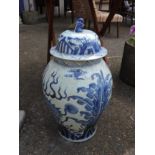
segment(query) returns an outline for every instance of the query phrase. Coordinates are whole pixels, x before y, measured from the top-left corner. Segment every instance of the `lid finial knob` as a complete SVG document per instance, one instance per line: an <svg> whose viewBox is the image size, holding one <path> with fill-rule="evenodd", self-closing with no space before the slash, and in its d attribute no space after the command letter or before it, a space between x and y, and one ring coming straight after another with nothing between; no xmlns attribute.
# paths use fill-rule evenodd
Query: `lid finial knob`
<svg viewBox="0 0 155 155"><path fill-rule="evenodd" d="M82 32L84 27L84 19L82 18L78 18L76 21L76 23L74 31L77 32Z"/></svg>

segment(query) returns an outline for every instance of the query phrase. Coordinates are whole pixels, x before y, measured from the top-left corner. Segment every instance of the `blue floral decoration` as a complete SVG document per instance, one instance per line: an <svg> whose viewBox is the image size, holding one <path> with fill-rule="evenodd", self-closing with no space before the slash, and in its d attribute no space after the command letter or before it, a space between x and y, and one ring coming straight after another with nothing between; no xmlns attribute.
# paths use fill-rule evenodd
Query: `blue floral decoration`
<svg viewBox="0 0 155 155"><path fill-rule="evenodd" d="M69 96L68 95L66 91L64 91L64 95L60 93L61 88L60 86L57 93L53 88L53 85L57 85L59 81L59 77L56 77L56 72L52 72L51 76L53 79L50 83L51 93L47 93L47 85L49 85L49 81L48 79L46 83L43 83L43 90L46 96L52 98L59 100L66 99L67 103L64 103L64 114L62 114L59 108L56 108L54 104L50 101L48 101L48 105L49 105L52 111L54 116L59 124L61 124L64 128L61 134L68 135L70 134L72 138L77 139L80 137L80 134L71 130L66 128L63 124L69 120L67 119L71 119L78 123L85 128L89 128L95 125L97 120L101 114L108 102L112 92L112 78L110 74L106 74L105 78L101 69L99 73L95 73L91 75L91 79L95 82L90 83L87 87L78 87L77 89L77 95L75 95ZM76 105L71 104L71 99L76 100L77 104L84 105L85 109L84 111L79 111L79 110L76 106ZM76 118L71 117L67 116L67 113L73 114L73 115L78 113L79 112L81 116L84 116L85 120L79 120ZM90 131L89 129L90 132L84 131L88 135L87 136L90 134L94 131L93 127ZM85 97L79 96L78 95L82 91L85 95ZM61 118L66 115L66 119L62 121ZM68 129L68 133L66 133L67 131ZM85 136L87 135L82 135Z"/></svg>

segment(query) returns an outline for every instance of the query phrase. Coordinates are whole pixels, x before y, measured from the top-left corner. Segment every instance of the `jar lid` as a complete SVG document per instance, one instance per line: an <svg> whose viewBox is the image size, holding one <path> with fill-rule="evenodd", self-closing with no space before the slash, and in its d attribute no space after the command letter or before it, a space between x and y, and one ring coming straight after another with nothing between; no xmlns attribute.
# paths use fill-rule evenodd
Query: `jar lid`
<svg viewBox="0 0 155 155"><path fill-rule="evenodd" d="M107 55L107 48L106 50L103 46L102 48L101 45L99 38L95 32L89 30L83 29L84 25L84 21L83 18L79 18L76 22L75 30L67 30L60 34L60 35L58 39L58 44L55 46L51 48L50 53L55 57L68 60L82 61L87 60L92 60L96 59L101 58Z"/></svg>

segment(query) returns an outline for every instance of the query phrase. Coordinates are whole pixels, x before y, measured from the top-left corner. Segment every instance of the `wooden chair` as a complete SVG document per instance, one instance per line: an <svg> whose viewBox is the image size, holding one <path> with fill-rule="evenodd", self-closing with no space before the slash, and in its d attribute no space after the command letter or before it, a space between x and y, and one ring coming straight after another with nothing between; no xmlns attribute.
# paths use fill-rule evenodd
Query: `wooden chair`
<svg viewBox="0 0 155 155"><path fill-rule="evenodd" d="M47 63L49 62L51 54L50 56L50 48L56 44L55 34L53 28L54 11L54 0L45 0L47 14L48 22L48 41L47 56Z"/></svg>
<svg viewBox="0 0 155 155"><path fill-rule="evenodd" d="M72 0L73 5L72 3L74 17L82 17L86 20L90 20L93 21L95 30L96 32L99 36L103 36L105 34L106 30L112 21L113 22L117 24L117 39L119 36L119 23L123 21L123 17L121 15L117 14L116 13L119 8L121 4L121 0L115 0L111 6L111 8L110 12L103 12L98 10L95 3L95 0ZM101 30L99 30L98 23L103 23Z"/></svg>
<svg viewBox="0 0 155 155"><path fill-rule="evenodd" d="M110 7L109 3L110 5L110 0L95 0L96 4L100 5L99 6L99 11L110 11ZM105 7L103 10L102 6L107 6L105 10Z"/></svg>
<svg viewBox="0 0 155 155"><path fill-rule="evenodd" d="M96 4L100 5L99 6L99 11L108 12L110 12L111 8L111 6L112 0L95 0ZM109 24L109 29L108 31L110 34L111 24Z"/></svg>
<svg viewBox="0 0 155 155"><path fill-rule="evenodd" d="M54 9L54 0L45 0L47 14L48 20L48 40L47 57L47 64L49 61L51 56L50 53L50 48L56 44L55 34L53 29L53 25ZM90 19L90 17L93 19L94 25L96 32L99 36L100 37L104 34L107 27L108 27L109 21L111 21L113 16L114 16L114 11L110 13L110 14L107 19L104 26L103 27L99 32L99 30L97 25L96 16L93 3L92 4L92 0L86 1L88 0L83 1L85 2L83 6L87 6L88 3L88 7L90 7L89 11L91 12L86 11L82 12L83 13L79 15L82 17L82 16L80 15L85 14L86 19L87 18ZM104 58L104 59L107 63L107 58L105 57ZM101 42L103 46L102 38L101 41ZM92 12L90 11L91 9L92 11ZM78 6L78 3L77 4Z"/></svg>

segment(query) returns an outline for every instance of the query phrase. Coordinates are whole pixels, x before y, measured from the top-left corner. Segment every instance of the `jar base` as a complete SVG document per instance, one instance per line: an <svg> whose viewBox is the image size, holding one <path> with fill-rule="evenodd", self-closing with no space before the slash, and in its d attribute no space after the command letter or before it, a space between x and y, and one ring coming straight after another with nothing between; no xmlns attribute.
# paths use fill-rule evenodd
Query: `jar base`
<svg viewBox="0 0 155 155"><path fill-rule="evenodd" d="M73 142L82 142L86 141L90 139L95 135L97 128L98 127L92 127L90 128L85 130L83 134L84 135L78 136L75 134L71 133L67 130L63 128L59 128L59 133L61 137L68 141Z"/></svg>

